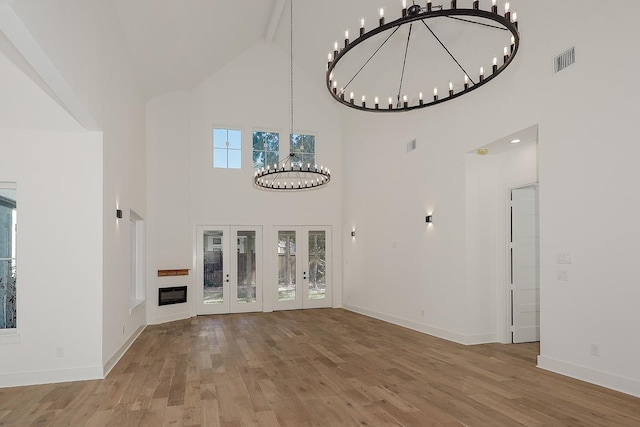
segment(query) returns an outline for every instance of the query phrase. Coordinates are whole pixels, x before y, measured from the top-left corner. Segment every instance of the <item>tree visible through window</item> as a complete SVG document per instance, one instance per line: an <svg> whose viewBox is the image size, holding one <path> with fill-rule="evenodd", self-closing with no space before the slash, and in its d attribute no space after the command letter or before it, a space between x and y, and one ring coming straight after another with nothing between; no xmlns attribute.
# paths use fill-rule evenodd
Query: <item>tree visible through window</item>
<svg viewBox="0 0 640 427"><path fill-rule="evenodd" d="M279 159L279 133L270 132L254 131L253 134L253 165L254 169L259 169L268 165L273 165L278 163Z"/></svg>
<svg viewBox="0 0 640 427"><path fill-rule="evenodd" d="M291 153L296 154L296 161L293 163L297 166L306 165L315 165L315 135L296 134L292 134L290 140Z"/></svg>
<svg viewBox="0 0 640 427"><path fill-rule="evenodd" d="M213 154L214 168L218 168L241 169L241 130L232 129L214 128L213 131Z"/></svg>
<svg viewBox="0 0 640 427"><path fill-rule="evenodd" d="M16 200L16 187L15 183L0 183L0 329L9 329L16 328L16 244L17 230L16 209L17 205Z"/></svg>

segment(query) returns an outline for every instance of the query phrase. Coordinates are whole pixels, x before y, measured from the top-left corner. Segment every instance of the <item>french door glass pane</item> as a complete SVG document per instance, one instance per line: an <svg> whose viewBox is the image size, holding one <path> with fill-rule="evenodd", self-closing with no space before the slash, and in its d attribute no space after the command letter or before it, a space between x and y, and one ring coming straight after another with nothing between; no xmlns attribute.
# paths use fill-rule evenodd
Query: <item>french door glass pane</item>
<svg viewBox="0 0 640 427"><path fill-rule="evenodd" d="M222 243L223 237L223 232L219 230L214 231L204 231L203 242L203 247L204 261L203 259L204 270L203 274L204 280L204 295L203 299L204 304L223 304L223 247Z"/></svg>
<svg viewBox="0 0 640 427"><path fill-rule="evenodd" d="M278 231L278 301L293 301L296 297L296 235L295 231Z"/></svg>
<svg viewBox="0 0 640 427"><path fill-rule="evenodd" d="M237 303L251 303L256 301L256 231L238 231L237 234Z"/></svg>
<svg viewBox="0 0 640 427"><path fill-rule="evenodd" d="M308 240L309 245L308 252L309 263L308 267L309 275L309 282L308 287L309 295L309 299L322 299L326 298L326 235L325 231L309 231Z"/></svg>

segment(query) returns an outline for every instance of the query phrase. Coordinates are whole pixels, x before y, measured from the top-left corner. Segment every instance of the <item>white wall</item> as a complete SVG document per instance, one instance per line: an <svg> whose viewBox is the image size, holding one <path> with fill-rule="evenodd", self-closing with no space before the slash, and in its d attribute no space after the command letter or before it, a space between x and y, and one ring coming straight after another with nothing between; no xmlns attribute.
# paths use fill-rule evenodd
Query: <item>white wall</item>
<svg viewBox="0 0 640 427"><path fill-rule="evenodd" d="M344 227L358 227L356 241L345 240L345 302L350 308L460 342L476 342L501 333L495 329L498 303L489 301L496 291L492 273L468 258L482 249L467 226L474 221L468 215L473 182L465 182L465 153L532 124L540 124L539 153L541 241L541 367L640 395L640 343L633 338L640 323L636 302L640 299L638 229L634 225L640 206L634 195L638 181L636 162L640 149L635 139L635 104L640 91L628 75L640 65L637 56L629 54L640 33L633 20L640 8L636 1L621 1L614 8L602 9L596 1L545 2L512 1L521 21L522 45L516 61L494 82L461 99L422 111L373 119L368 114L343 111L344 162L352 166L344 176ZM575 43L577 47L577 64L554 77L551 59ZM568 284L556 282L556 252L572 253ZM419 149L406 155L405 143L416 137ZM434 224L426 228L423 215L433 210ZM591 356L591 343L600 345L600 357ZM379 173L365 174L367 167L380 167ZM482 283L474 277L480 268Z"/></svg>
<svg viewBox="0 0 640 427"><path fill-rule="evenodd" d="M148 167L147 238L147 314L149 323L161 323L190 316L190 309L183 304L158 307L158 287L182 286L190 282L191 278L182 276L157 277L157 269L173 269L192 268L194 254L192 252L192 232L190 228L189 201L189 94L185 92L175 92L155 98L147 104L147 161ZM188 291L188 300L194 295L194 291L192 287Z"/></svg>
<svg viewBox="0 0 640 427"><path fill-rule="evenodd" d="M329 98L297 69L295 73L295 131L316 133L316 161L331 168L334 177L328 187L317 191L283 194L256 190L252 183L251 139L253 130L279 131L281 136L281 147L287 147L289 128L289 76L288 56L275 45L260 42L190 92L173 93L156 98L148 103L149 221L149 241L155 252L148 257L149 294L156 295L158 287L188 284L191 304L155 308L157 297L149 301L149 322L153 323L194 315L195 275L195 225L259 225L263 226L265 251L273 247L272 225L333 225L333 261L334 305L339 307L342 286L341 253L341 170L339 117ZM212 130L214 126L240 128L243 134L243 168L239 170L212 169ZM190 277L157 278L157 270L167 268L192 268ZM265 280L264 309L270 311L273 291L267 286L273 273L265 262ZM288 148L281 148L281 153L287 153Z"/></svg>
<svg viewBox="0 0 640 427"><path fill-rule="evenodd" d="M0 92L11 95L1 99L0 109L8 114L0 114L0 181L16 182L18 202L17 331L0 333L0 387L102 377L101 336L102 314L102 135L98 132L83 132L75 121L4 56L0 53ZM63 357L56 357L57 347L62 347ZM55 127L54 131L40 130Z"/></svg>
<svg viewBox="0 0 640 427"><path fill-rule="evenodd" d="M102 141L100 133L77 133L0 129L0 180L16 182L18 202L17 305L17 336L0 336L0 386L8 386L76 380L102 377L101 331L102 317L102 198ZM63 347L64 357L56 357L56 347Z"/></svg>
<svg viewBox="0 0 640 427"><path fill-rule="evenodd" d="M64 94L63 100L75 99L77 103L67 106L73 114L89 118L103 134L102 161L103 187L99 190L102 196L103 272L103 313L102 330L93 332L102 336L102 363L108 371L146 322L145 304L130 314L129 295L131 276L128 212L132 209L144 218L146 214L145 179L145 118L144 103L130 68L118 21L112 2L93 0L80 2L67 0L17 2L10 5L29 32L22 37L29 38L24 45L40 47L54 67L58 80L43 76L47 83L62 82L51 89ZM116 206L124 211L126 217L116 222L115 214ZM33 52L22 52L27 58ZM31 64L39 71L37 64Z"/></svg>

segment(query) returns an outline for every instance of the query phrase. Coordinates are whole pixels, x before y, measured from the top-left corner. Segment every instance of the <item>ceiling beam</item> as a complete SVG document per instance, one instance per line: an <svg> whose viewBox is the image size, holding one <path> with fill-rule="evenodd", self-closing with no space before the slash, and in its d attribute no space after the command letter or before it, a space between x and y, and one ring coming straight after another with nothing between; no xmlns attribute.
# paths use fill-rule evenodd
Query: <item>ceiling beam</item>
<svg viewBox="0 0 640 427"><path fill-rule="evenodd" d="M86 129L92 131L101 130L94 118L89 112L74 90L68 83L34 37L10 4L6 2L0 2L0 29L56 96L56 101L62 103L62 107L68 112Z"/></svg>
<svg viewBox="0 0 640 427"><path fill-rule="evenodd" d="M272 42L276 31L282 16L286 0L276 0L273 8L272 13L267 30L265 36L265 40L268 44Z"/></svg>

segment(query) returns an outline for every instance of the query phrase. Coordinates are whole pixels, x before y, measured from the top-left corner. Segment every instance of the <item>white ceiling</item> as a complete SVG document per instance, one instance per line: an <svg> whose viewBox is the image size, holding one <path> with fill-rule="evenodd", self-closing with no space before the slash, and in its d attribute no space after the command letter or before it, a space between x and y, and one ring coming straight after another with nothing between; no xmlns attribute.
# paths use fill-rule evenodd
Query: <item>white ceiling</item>
<svg viewBox="0 0 640 427"><path fill-rule="evenodd" d="M141 87L147 98L171 91L193 87L223 67L247 49L260 41L277 43L288 56L290 37L290 0L113 0L131 61ZM294 5L294 61L299 68L320 86L324 85L327 56L336 40L343 43L345 29L350 29L352 35L358 32L360 18L365 17L368 29L378 25L378 9L384 6L388 22L397 18L401 15L401 0L383 0L373 3L369 0L295 0ZM446 22L432 22L433 27L446 44L458 43L458 56L461 49L471 56L469 74L477 73L481 64L488 70L493 56L501 56L504 41L500 40L486 52L479 52L474 42L481 36L497 38L483 27L465 24L451 26ZM454 67L453 71L448 57L442 61L432 60L437 55L442 55L443 51L426 32L424 25L415 28L415 35L432 44L433 53L424 54L415 60L431 61L428 66L431 71L436 71L433 64L447 63L446 76L436 78L444 93L452 74L461 80L463 73ZM458 0L458 7L471 7L472 0ZM399 38L395 43L398 53L403 51L403 39ZM430 95L433 87L419 89ZM268 31L275 25L275 32Z"/></svg>
<svg viewBox="0 0 640 427"><path fill-rule="evenodd" d="M194 86L219 69L255 43L264 38L276 0L254 0L232 1L210 0L113 0L120 22L132 64L144 93L147 97Z"/></svg>
<svg viewBox="0 0 640 427"><path fill-rule="evenodd" d="M60 0L52 11L72 16L76 7L99 10L100 1L112 2L117 18L113 31L122 33L127 53L142 91L147 99L168 92L193 88L251 47L260 42L273 43L289 56L291 0L95 0L89 3L85 0ZM320 87L324 86L327 56L336 40L343 46L345 29L349 29L352 36L358 33L361 18L365 18L367 30L378 26L378 9L384 6L387 23L400 17L402 0L382 0L374 4L369 0L295 0L293 4L293 52L295 65ZM414 82L420 87L405 90L414 98L422 91L428 97L433 90L433 81L445 93L450 80L461 86L464 73L457 68L421 22L416 22L412 35L409 62L414 70L422 67L428 71L405 76L405 87ZM501 57L506 32L492 30L476 25L441 19L429 19L429 24L442 40L459 57L464 57L470 76L477 73L481 64L488 70L493 56ZM373 70L372 74L361 73L348 89L362 95L386 97L397 91L407 37L407 27L403 27L385 47L387 57L378 55L366 71ZM373 39L357 47L338 66L352 66L346 69L335 68L339 84L347 81L377 46L377 42ZM470 8L472 0L458 0L458 8ZM20 9L25 13L40 6L26 7L29 3L24 0ZM364 93L373 86L381 93ZM481 4L489 8L490 0L482 0Z"/></svg>

